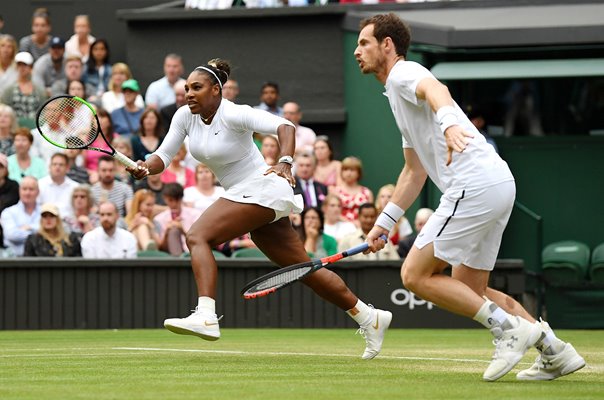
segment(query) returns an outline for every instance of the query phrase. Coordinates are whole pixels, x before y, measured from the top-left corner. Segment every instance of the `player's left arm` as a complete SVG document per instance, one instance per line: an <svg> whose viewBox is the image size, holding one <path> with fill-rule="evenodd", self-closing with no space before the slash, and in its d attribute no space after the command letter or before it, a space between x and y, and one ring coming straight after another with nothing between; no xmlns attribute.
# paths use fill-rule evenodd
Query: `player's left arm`
<svg viewBox="0 0 604 400"><path fill-rule="evenodd" d="M460 152L464 151L469 141L467 138L475 137L472 133L464 130L458 122L457 112L454 103L453 99L446 85L431 77L428 77L421 80L416 87L416 95L419 99L427 101L431 108L436 114L436 118L445 137L448 149L447 162L448 166L452 160L452 151Z"/></svg>

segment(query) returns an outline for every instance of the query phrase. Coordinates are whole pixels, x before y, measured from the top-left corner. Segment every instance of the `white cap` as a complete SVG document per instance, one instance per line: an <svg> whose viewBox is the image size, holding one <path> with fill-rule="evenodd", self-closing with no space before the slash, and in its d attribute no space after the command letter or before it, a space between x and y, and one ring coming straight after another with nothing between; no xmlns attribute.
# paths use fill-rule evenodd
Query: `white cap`
<svg viewBox="0 0 604 400"><path fill-rule="evenodd" d="M34 62L33 56L28 52L20 52L16 54L15 58L15 62L18 63L23 63L31 66Z"/></svg>

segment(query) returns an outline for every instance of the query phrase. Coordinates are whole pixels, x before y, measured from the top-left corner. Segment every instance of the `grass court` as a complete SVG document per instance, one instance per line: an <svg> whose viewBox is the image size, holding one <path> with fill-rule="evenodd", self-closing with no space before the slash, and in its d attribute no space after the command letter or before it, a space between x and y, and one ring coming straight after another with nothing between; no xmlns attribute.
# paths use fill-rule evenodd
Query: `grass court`
<svg viewBox="0 0 604 400"><path fill-rule="evenodd" d="M163 330L0 331L0 399L205 399L380 399L604 399L604 331L557 330L559 337L571 342L587 362L587 367L573 374L548 382L522 382L515 379L516 372L531 365L537 353L532 348L517 367L497 382L483 382L482 377L493 351L490 334L483 329L467 330L426 330L394 329L388 330L382 354L368 362L360 358L366 343L354 330L282 329L222 329L222 339L216 342L207 342L192 336L182 336Z"/></svg>

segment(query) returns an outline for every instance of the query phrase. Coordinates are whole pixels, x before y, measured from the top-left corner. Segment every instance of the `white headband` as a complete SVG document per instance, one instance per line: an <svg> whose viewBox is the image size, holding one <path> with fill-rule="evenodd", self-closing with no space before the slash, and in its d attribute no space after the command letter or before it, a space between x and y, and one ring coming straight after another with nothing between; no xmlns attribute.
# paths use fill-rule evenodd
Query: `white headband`
<svg viewBox="0 0 604 400"><path fill-rule="evenodd" d="M199 66L194 69L197 69L195 70L202 69L212 74L216 79L222 91L223 86L220 80L217 76L215 72L208 68L203 66Z"/></svg>

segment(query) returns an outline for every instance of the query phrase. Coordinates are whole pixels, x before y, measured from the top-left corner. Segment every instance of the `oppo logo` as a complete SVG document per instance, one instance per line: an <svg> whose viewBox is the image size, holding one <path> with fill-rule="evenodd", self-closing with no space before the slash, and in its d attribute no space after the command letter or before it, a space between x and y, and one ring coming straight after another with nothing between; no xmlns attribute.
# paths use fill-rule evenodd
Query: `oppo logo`
<svg viewBox="0 0 604 400"><path fill-rule="evenodd" d="M397 289L392 292L390 297L393 304L400 306L408 305L409 309L412 310L417 306L422 306L426 305L427 310L432 310L433 306L433 303L424 300L416 297L414 293L411 292L404 289Z"/></svg>

